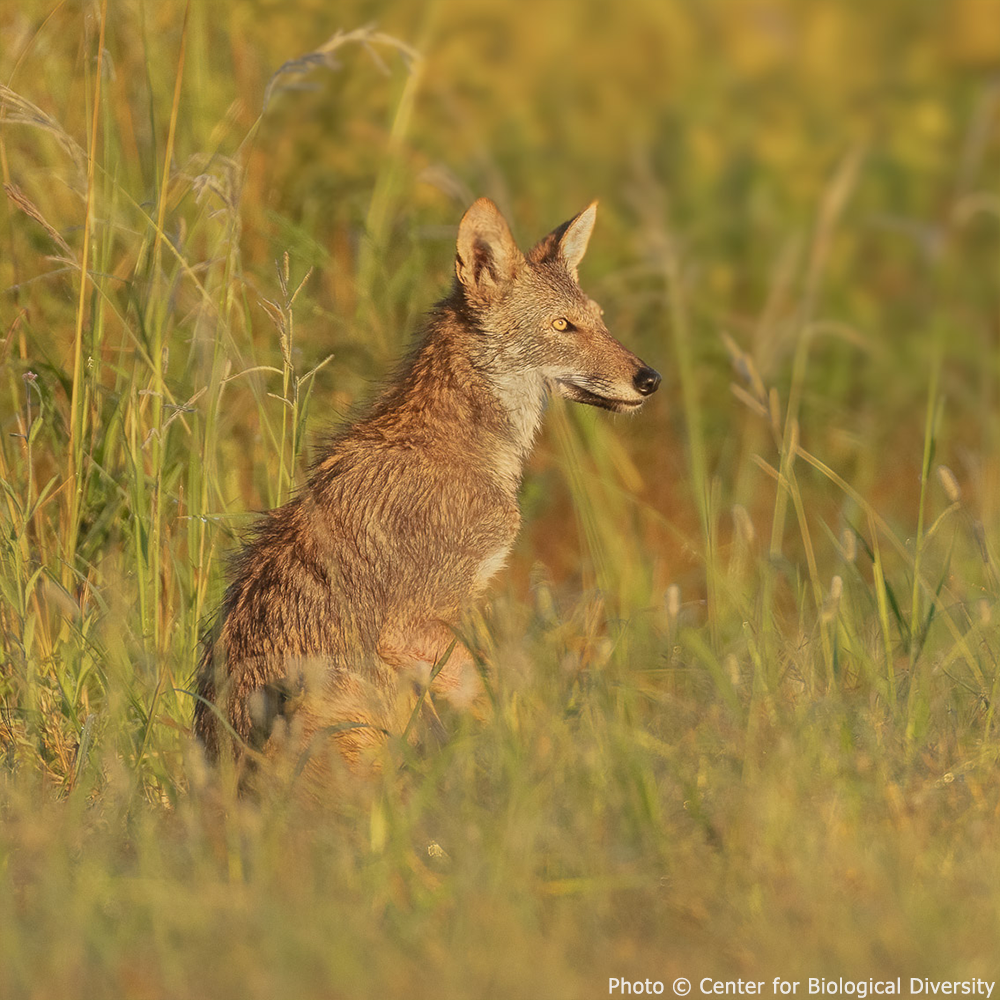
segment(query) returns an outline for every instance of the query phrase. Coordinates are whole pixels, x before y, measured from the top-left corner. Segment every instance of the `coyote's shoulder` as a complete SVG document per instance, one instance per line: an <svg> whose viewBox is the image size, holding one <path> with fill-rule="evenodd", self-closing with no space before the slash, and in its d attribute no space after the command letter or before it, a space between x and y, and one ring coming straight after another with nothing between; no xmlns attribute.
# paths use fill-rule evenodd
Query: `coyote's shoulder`
<svg viewBox="0 0 1000 1000"><path fill-rule="evenodd" d="M265 515L239 557L199 673L195 728L212 756L219 752L225 717L241 743L275 754L280 746L314 754L326 733L349 759L396 727L400 687L426 681L434 665L448 655L433 687L459 701L473 696L478 679L467 650L454 645L453 625L503 564L520 527L517 490L549 393L618 411L635 410L657 387L660 377L609 334L598 306L581 291L576 274L595 221L595 204L552 232L525 255L518 249L502 216L491 200L478 199L458 227L455 282L451 294L435 307L414 350L368 413L334 437L321 454L304 489L291 502Z"/></svg>

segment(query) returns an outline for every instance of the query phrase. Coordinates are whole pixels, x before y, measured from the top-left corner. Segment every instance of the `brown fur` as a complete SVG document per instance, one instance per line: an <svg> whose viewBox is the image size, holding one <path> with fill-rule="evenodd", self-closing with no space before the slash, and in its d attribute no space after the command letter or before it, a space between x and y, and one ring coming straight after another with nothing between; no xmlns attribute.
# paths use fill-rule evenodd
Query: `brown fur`
<svg viewBox="0 0 1000 1000"><path fill-rule="evenodd" d="M459 227L454 288L431 313L422 340L369 413L331 439L304 488L291 502L265 515L237 561L222 607L216 637L207 645L199 671L195 729L212 758L229 742L218 716L226 718L241 741L268 754L309 754L329 735L350 762L406 724L414 681L425 683L454 640L453 625L501 566L519 530L518 494L523 468L550 392L614 410L636 409L660 378L607 333L599 307L581 291L575 275L594 224L595 205L549 234L525 256L518 250L500 213L489 199L480 199L468 210ZM478 678L467 650L456 644L433 687L461 704L474 696Z"/></svg>

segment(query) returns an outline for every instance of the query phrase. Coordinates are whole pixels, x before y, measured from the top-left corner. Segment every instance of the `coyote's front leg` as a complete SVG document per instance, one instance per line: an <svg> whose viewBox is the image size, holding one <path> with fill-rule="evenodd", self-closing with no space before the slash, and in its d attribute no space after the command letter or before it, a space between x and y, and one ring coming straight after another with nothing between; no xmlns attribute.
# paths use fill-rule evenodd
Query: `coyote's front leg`
<svg viewBox="0 0 1000 1000"><path fill-rule="evenodd" d="M454 631L441 621L432 621L409 627L399 627L385 630L378 643L377 651L380 658L400 673L412 675L424 686L430 685L432 692L444 698L458 709L469 709L483 691L482 681L474 659L467 647L455 636ZM434 670L443 660L443 664L434 676Z"/></svg>

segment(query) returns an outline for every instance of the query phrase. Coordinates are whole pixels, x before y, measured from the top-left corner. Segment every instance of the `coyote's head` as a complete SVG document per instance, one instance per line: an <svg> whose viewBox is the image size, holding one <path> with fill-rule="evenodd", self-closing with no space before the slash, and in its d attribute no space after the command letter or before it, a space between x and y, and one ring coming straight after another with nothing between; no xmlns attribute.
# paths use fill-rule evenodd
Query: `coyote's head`
<svg viewBox="0 0 1000 1000"><path fill-rule="evenodd" d="M581 290L576 271L586 250L596 217L596 201L571 220L554 229L525 255L517 248L505 219L491 200L480 197L461 219L457 243L456 278L479 338L470 348L470 357L505 397L521 397L535 387L581 402L620 412L636 410L660 384L660 375L613 338L602 321L602 309Z"/></svg>

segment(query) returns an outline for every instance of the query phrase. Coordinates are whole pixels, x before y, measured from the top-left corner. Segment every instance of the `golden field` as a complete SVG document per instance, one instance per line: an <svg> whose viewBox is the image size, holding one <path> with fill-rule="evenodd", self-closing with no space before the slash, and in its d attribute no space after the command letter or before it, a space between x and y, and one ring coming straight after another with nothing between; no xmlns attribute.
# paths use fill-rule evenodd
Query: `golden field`
<svg viewBox="0 0 1000 1000"><path fill-rule="evenodd" d="M1000 691L1000 8L991 0L633 0L246 2L21 2L0 8L0 529L0 995L7 997L607 997L610 979L704 979L996 979L1000 973L1000 792L994 711ZM257 803L238 801L203 764L189 734L199 635L224 589L226 560L254 517L302 483L313 446L377 386L451 280L457 219L476 195L497 201L524 246L599 197L598 225L580 275L615 335L665 375L662 388L635 420L553 404L523 487L524 532L486 607L463 624L487 655L492 695L480 718L444 713L448 740L387 745L383 773L307 810L291 792Z"/></svg>

